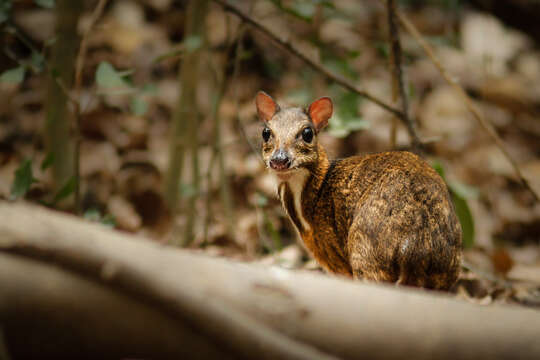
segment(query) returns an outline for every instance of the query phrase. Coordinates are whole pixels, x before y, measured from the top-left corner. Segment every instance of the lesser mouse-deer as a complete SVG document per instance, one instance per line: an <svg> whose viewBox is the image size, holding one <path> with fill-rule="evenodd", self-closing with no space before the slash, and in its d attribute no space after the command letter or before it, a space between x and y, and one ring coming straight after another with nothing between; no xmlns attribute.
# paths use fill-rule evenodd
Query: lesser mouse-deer
<svg viewBox="0 0 540 360"><path fill-rule="evenodd" d="M404 151L385 152L330 161L316 136L326 126L333 111L333 103L327 96L316 100L305 110L297 107L281 108L270 96L261 91L256 96L257 115L264 121L262 153L265 163L278 177L278 194L283 206L307 248L324 269L329 272L364 279L437 289L447 289L455 283L460 269L462 231L446 185L436 171L417 155Z"/></svg>

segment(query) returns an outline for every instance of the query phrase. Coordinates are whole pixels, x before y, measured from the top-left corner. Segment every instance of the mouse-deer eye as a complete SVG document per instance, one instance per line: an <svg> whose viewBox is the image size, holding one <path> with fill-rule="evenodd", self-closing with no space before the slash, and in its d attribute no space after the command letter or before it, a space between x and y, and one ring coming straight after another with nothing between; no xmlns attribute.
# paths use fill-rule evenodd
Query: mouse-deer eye
<svg viewBox="0 0 540 360"><path fill-rule="evenodd" d="M265 127L262 132L262 135L264 142L268 142L272 134L271 130L267 127Z"/></svg>
<svg viewBox="0 0 540 360"><path fill-rule="evenodd" d="M307 143L311 143L313 139L314 133L313 135L313 131L311 127L307 127L303 129L301 133L302 137L303 140Z"/></svg>

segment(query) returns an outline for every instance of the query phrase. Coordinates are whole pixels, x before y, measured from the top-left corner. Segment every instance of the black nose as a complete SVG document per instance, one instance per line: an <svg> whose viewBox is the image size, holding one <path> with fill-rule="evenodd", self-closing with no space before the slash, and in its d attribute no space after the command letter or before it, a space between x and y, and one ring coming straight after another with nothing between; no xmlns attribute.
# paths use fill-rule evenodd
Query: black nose
<svg viewBox="0 0 540 360"><path fill-rule="evenodd" d="M286 152L282 149L277 150L272 156L270 160L270 167L275 170L284 170L289 168L291 163L291 161L288 156Z"/></svg>

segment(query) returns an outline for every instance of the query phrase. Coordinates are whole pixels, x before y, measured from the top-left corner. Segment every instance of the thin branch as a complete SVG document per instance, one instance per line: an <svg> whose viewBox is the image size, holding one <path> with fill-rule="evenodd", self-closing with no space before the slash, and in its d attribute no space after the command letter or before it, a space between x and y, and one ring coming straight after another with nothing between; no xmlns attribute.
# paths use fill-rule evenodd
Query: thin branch
<svg viewBox="0 0 540 360"><path fill-rule="evenodd" d="M99 0L97 5L92 14L90 23L83 34L76 60L74 86L73 86L76 101L73 101L75 107L74 111L75 117L73 124L75 141L74 146L74 159L75 189L74 193L75 201L75 208L77 213L80 214L82 210L81 208L80 191L80 150L82 139L81 128L81 119L82 113L81 108L80 95L82 84L82 74L84 66L84 62L87 52L89 36L95 24L102 15L107 0Z"/></svg>
<svg viewBox="0 0 540 360"><path fill-rule="evenodd" d="M89 36L94 27L96 23L101 17L103 13L104 8L108 0L99 0L97 5L92 14L90 22L84 32L82 37L80 46L78 54L76 60L75 77L74 84L74 90L78 96L82 85L82 74L88 46L88 42Z"/></svg>
<svg viewBox="0 0 540 360"><path fill-rule="evenodd" d="M233 90L234 108L236 109L235 114L236 114L234 119L237 127L241 131L242 136L250 147L253 153L257 155L259 160L264 163L262 156L260 152L250 139L243 125L239 115L239 102L238 87L234 85ZM239 29L238 39L236 43L234 59L233 68L233 72L231 76L231 83L233 84L237 83L236 79L237 80L240 72L241 58L243 51L243 38L246 28L245 23L242 23Z"/></svg>
<svg viewBox="0 0 540 360"><path fill-rule="evenodd" d="M396 94L398 90L401 100L403 119L407 127L409 134L413 135L411 139L412 144L415 149L418 149L421 145L419 138L415 135L418 133L415 121L409 115L409 108L408 99L405 88L403 71L402 66L402 50L399 35L399 29L396 22L396 7L395 0L387 0L387 16L391 46L393 78L393 93ZM394 144L396 136L395 131L395 126L393 126L392 137Z"/></svg>
<svg viewBox="0 0 540 360"><path fill-rule="evenodd" d="M265 34L287 51L298 58L317 71L336 83L378 105L399 118L407 125L404 114L399 110L373 95L355 85L344 77L331 71L318 62L309 58L300 50L288 41L282 38L268 27L244 12L243 10L225 0L212 0L224 7L224 10L228 11L236 15L244 21L250 24L260 31ZM411 134L411 136L418 138L417 134Z"/></svg>
<svg viewBox="0 0 540 360"><path fill-rule="evenodd" d="M446 82L453 87L474 117L491 138L510 163L522 185L532 194L536 202L540 201L539 196L524 177L517 163L508 152L502 139L500 138L492 124L488 122L476 107L473 102L462 87L458 83L447 71L435 54L432 48L412 23L408 20L406 16L399 12L397 12L398 19L404 28L413 36L436 67Z"/></svg>
<svg viewBox="0 0 540 360"><path fill-rule="evenodd" d="M214 75L217 90L213 95L211 116L213 124L212 149L212 153L210 162L206 176L207 182L206 205L206 210L204 230L204 242L206 245L208 238L208 228L210 223L211 213L211 195L212 171L217 160L219 174L219 186L221 202L223 207L227 233L229 237L234 239L234 207L230 192L230 185L226 173L222 138L221 133L221 123L219 113L219 108L226 90L229 86L232 78L226 73L227 61L220 70L217 66L212 66L212 61L208 61ZM231 40L231 33L229 23L229 19L227 16L227 46L224 54L229 54L234 46L234 40ZM235 40L240 41L244 31L239 31L236 35Z"/></svg>

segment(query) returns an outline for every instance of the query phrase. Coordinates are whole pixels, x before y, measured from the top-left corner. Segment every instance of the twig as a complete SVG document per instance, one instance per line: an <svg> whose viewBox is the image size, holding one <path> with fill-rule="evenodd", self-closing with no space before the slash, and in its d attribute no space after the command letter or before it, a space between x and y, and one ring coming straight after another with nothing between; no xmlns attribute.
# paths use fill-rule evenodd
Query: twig
<svg viewBox="0 0 540 360"><path fill-rule="evenodd" d="M75 208L77 213L81 214L80 187L80 149L82 140L81 127L81 118L82 114L81 107L80 95L82 84L82 74L84 66L84 61L86 56L88 45L88 38L95 24L101 16L108 0L99 0L99 1L91 16L91 20L83 34L76 60L74 85L73 87L76 101L73 100L75 117L73 124L75 141L74 144L74 157L75 189L74 193L75 201Z"/></svg>
<svg viewBox="0 0 540 360"><path fill-rule="evenodd" d="M283 39L268 27L258 21L246 13L238 7L225 0L212 0L221 5L227 11L233 13L265 34L290 53L303 61L315 70L347 89L357 94L378 105L382 108L393 114L401 120L408 126L404 114L399 110L373 95L355 85L344 77L331 71L318 62L309 58L300 50L288 41ZM419 139L416 133L410 133L411 137Z"/></svg>
<svg viewBox="0 0 540 360"><path fill-rule="evenodd" d="M230 192L230 185L226 173L222 138L221 133L221 123L219 113L219 108L225 93L231 82L232 78L226 73L227 63L220 69L210 66L213 71L217 90L213 96L212 107L213 134L212 139L212 154L207 173L206 214L204 229L204 242L206 245L208 238L208 230L211 214L211 188L212 170L217 160L219 174L219 187L221 200L224 211L227 233L230 238L234 239L234 207ZM243 30L238 31L233 41L231 40L230 23L228 16L227 18L227 46L224 54L229 54L234 45L234 41L241 41L243 34Z"/></svg>
<svg viewBox="0 0 540 360"><path fill-rule="evenodd" d="M259 160L264 163L262 156L257 148L250 139L246 132L239 115L239 104L238 87L234 85L233 89L234 107L236 109L235 116L235 121L237 128L241 131L242 136L250 147L253 153L257 155ZM242 24L239 30L238 38L235 49L235 54L233 68L233 72L231 78L231 84L237 83L237 79L240 71L241 56L243 52L243 38L246 28L245 24Z"/></svg>
<svg viewBox="0 0 540 360"><path fill-rule="evenodd" d="M75 72L74 89L78 95L82 85L82 72L84 67L84 63L87 51L88 46L88 42L89 36L95 24L101 17L103 13L104 8L108 0L99 0L97 5L92 14L90 22L84 32L82 37L79 51L77 55L76 62Z"/></svg>
<svg viewBox="0 0 540 360"><path fill-rule="evenodd" d="M391 45L393 82L393 93L396 94L398 90L401 100L403 119L407 127L409 134L413 135L411 139L412 144L415 149L418 149L421 145L419 138L416 136L417 132L415 121L409 115L409 109L407 96L403 77L402 60L402 50L399 35L399 30L396 21L396 7L395 0L387 0L387 17L389 29L390 41ZM392 140L395 146L396 136L396 122L394 121L392 131Z"/></svg>
<svg viewBox="0 0 540 360"><path fill-rule="evenodd" d="M237 83L237 79L240 72L241 59L243 51L243 39L247 26L246 22L243 22L240 26L238 32L237 41L234 53L235 53L234 57L233 72L231 78L232 79L231 83ZM235 85L233 90L234 106L236 110L236 114L234 119L237 127L240 131L247 144L251 147L252 153L256 154L260 162L264 165L264 161L261 154L252 142L246 132L238 112L239 104L238 87ZM259 220L260 216L259 215L260 211L257 205L253 205L257 216L257 228L260 239L264 242L266 240ZM250 246L246 243L246 250L250 256ZM253 2L250 9L250 13L253 11Z"/></svg>
<svg viewBox="0 0 540 360"><path fill-rule="evenodd" d="M191 166L191 184L192 194L186 199L187 205L185 209L186 222L185 222L183 238L180 243L183 247L191 244L195 237L194 229L197 219L196 209L200 192L199 142L199 127L202 117L200 110L197 105L196 97L200 73L200 62L204 60L204 55L207 48L207 44L188 54L184 58L179 71L179 82L181 90L173 120L173 132L170 153L168 178L166 183L171 211L176 214L178 191L184 159L188 150ZM190 1L186 11L187 20L185 26L185 36L195 36L205 39L205 19L207 14L208 0ZM185 147L177 147L174 142L177 138L185 140Z"/></svg>
<svg viewBox="0 0 540 360"><path fill-rule="evenodd" d="M397 12L398 19L404 28L413 36L436 67L448 84L451 85L461 98L464 103L473 116L492 139L510 163L522 185L532 194L536 202L540 201L539 196L524 177L517 163L508 152L502 139L500 138L492 124L488 122L475 106L465 91L451 75L447 71L435 54L432 48L406 16L399 12Z"/></svg>

